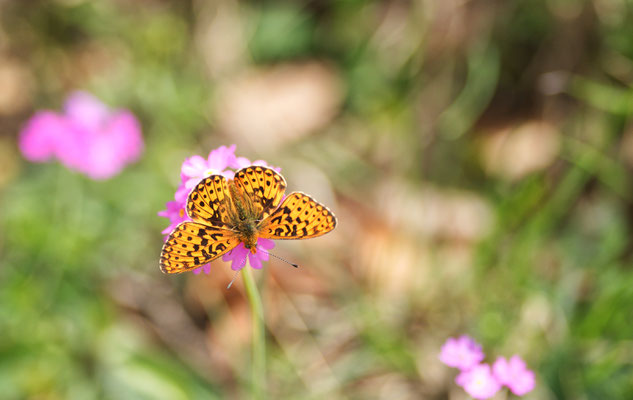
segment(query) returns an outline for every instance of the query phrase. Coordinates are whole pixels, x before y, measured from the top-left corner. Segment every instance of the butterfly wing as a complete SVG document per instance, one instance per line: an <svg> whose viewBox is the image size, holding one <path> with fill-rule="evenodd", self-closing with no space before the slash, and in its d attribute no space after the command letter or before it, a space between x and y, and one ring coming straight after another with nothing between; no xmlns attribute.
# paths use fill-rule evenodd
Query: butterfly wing
<svg viewBox="0 0 633 400"><path fill-rule="evenodd" d="M260 225L259 237L274 239L299 239L310 238L320 236L334 229L337 223L336 217L329 209L304 193L298 192L293 192L286 198L278 209L263 221Z"/></svg>
<svg viewBox="0 0 633 400"><path fill-rule="evenodd" d="M257 209L260 219L263 219L270 215L279 205L283 197L285 191L286 185L285 179L273 169L261 166L249 166L236 172L234 179L236 186L248 195Z"/></svg>
<svg viewBox="0 0 633 400"><path fill-rule="evenodd" d="M160 267L163 273L179 273L189 271L199 267L223 255L235 247L239 244L239 240L232 231L220 228L208 226L201 223L191 221L187 221L178 225L170 235L168 239L163 246L160 258Z"/></svg>
<svg viewBox="0 0 633 400"><path fill-rule="evenodd" d="M229 193L227 180L221 175L211 175L201 180L192 190L188 197L187 206L187 213L190 218L220 228L228 228L228 223L229 219L228 212L231 199Z"/></svg>

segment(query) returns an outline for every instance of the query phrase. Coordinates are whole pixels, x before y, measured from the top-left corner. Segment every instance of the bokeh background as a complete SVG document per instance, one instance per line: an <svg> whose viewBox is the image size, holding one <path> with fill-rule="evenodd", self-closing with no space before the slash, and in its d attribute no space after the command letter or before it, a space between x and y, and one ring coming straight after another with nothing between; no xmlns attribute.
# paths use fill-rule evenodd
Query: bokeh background
<svg viewBox="0 0 633 400"><path fill-rule="evenodd" d="M274 252L303 266L297 270L274 259L256 274L264 299L268 345L267 389L272 399L467 399L465 392L453 383L455 372L436 359L446 338L467 333L483 344L488 360L519 353L537 374L537 387L526 399L633 399L633 273L631 259L633 132L633 3L629 0L444 0L251 1L217 0L22 1L0 0L0 399L173 399L248 398L251 329L249 311L241 280L226 291L232 273L227 263L213 262L211 274L167 276L159 272L158 259L167 220L156 215L174 195L183 159L234 143L239 155L280 166L291 190L306 191L335 211L340 224L334 232L319 239L278 243ZM23 159L16 144L20 130L36 109L59 109L68 93L77 89L89 90L113 107L131 109L141 121L146 147L143 158L109 181L93 181L56 163L32 164Z"/></svg>

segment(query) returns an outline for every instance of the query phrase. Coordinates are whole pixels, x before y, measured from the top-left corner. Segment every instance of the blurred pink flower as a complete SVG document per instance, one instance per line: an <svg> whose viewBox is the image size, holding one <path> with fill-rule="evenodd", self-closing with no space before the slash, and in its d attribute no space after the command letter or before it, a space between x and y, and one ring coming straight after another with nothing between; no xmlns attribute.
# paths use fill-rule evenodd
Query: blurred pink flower
<svg viewBox="0 0 633 400"><path fill-rule="evenodd" d="M467 335L464 335L456 339L454 338L449 338L442 347L439 359L448 366L457 368L461 370L468 370L481 362L484 358L484 354L480 345Z"/></svg>
<svg viewBox="0 0 633 400"><path fill-rule="evenodd" d="M526 368L526 364L517 354L511 357L509 361L502 357L498 358L493 365L493 369L494 375L500 384L507 386L515 395L522 396L533 390L535 386L535 377L533 371Z"/></svg>
<svg viewBox="0 0 633 400"><path fill-rule="evenodd" d="M200 180L213 174L219 174L228 179L233 178L235 171L244 167L252 165L268 166L266 162L262 160L252 162L246 158L235 156L236 145L221 146L211 151L206 159L197 155L185 159L181 168L181 182L175 193L174 200L166 203L166 210L160 211L158 215L168 218L170 222L169 226L162 231L166 239L173 229L182 222L191 220L186 212L186 205L188 196L191 191ZM223 256L223 260L232 262L231 269L238 270L245 266L247 256L252 267L258 269L262 268L262 262L269 259L267 252L258 251L253 255L241 244ZM274 248L274 241L265 239L258 239L258 247L267 250ZM211 266L207 264L192 271L195 275L202 271L209 275ZM271 167L278 172L280 168Z"/></svg>
<svg viewBox="0 0 633 400"><path fill-rule="evenodd" d="M43 162L56 158L66 167L77 171L93 179L108 179L118 174L127 164L135 161L139 158L144 146L139 123L132 113L126 110L111 110L92 95L84 92L74 92L68 97L62 114L49 111L40 111L29 120L20 134L19 147L25 158L34 162Z"/></svg>
<svg viewBox="0 0 633 400"><path fill-rule="evenodd" d="M463 371L456 377L455 382L460 386L471 396L476 399L487 399L495 395L501 389L501 385L494 377L488 364L482 364L471 367L471 369Z"/></svg>

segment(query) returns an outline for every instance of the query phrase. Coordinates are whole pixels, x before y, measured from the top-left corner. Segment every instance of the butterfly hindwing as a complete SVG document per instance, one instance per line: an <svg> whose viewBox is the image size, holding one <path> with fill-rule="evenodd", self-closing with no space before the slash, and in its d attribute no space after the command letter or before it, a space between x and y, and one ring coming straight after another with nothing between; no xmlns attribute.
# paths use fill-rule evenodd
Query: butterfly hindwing
<svg viewBox="0 0 633 400"><path fill-rule="evenodd" d="M182 223L175 228L163 246L160 258L160 268L165 273L179 273L191 270L199 267L223 255L235 247L239 244L239 239L235 236L233 232L225 229L208 226L204 224L191 221L187 221Z"/></svg>
<svg viewBox="0 0 633 400"><path fill-rule="evenodd" d="M271 214L279 205L283 197L286 186L285 178L271 168L260 166L249 166L236 172L234 179L236 186L245 192L258 207L262 219Z"/></svg>
<svg viewBox="0 0 633 400"><path fill-rule="evenodd" d="M203 179L196 185L188 196L187 207L187 213L191 219L200 221L218 227L226 227L229 220L228 213L228 208L231 200L230 199L227 180L221 175L212 175Z"/></svg>
<svg viewBox="0 0 633 400"><path fill-rule="evenodd" d="M334 229L337 222L335 215L329 209L306 194L299 192L293 192L285 199L278 209L262 222L260 227L259 236L263 238L278 239L300 239L316 237L324 234Z"/></svg>

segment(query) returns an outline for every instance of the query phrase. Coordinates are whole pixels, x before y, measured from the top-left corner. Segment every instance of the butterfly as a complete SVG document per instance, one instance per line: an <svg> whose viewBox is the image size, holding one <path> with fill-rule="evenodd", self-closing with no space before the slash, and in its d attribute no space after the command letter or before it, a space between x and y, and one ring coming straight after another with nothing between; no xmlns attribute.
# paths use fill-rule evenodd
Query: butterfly
<svg viewBox="0 0 633 400"><path fill-rule="evenodd" d="M282 175L270 168L259 166L248 166L236 172L234 178L227 180L223 175L211 175L201 180L192 190L187 199L186 212L191 220L180 223L170 234L162 249L160 257L160 268L165 273L181 273L195 269L229 252L241 243L254 254L258 251L257 238L280 239L304 239L320 236L334 230L338 220L327 207L302 192L293 192L284 198L286 182Z"/></svg>

